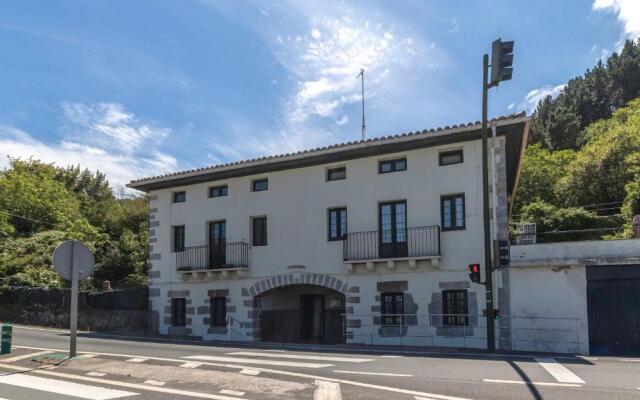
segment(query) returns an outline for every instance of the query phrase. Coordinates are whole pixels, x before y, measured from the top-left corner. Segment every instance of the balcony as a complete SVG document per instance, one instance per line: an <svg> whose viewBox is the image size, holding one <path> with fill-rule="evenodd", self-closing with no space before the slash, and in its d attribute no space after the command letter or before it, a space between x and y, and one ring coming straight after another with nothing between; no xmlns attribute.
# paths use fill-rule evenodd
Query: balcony
<svg viewBox="0 0 640 400"><path fill-rule="evenodd" d="M367 269L371 271L375 270L375 263L386 263L388 269L395 269L396 262L406 261L411 269L416 268L416 261L429 260L432 265L437 265L441 257L440 246L440 229L438 225L400 229L348 233L343 241L343 258L348 270L352 272L354 264L362 263L366 264Z"/></svg>
<svg viewBox="0 0 640 400"><path fill-rule="evenodd" d="M183 251L176 253L176 270L185 277L189 276L198 278L207 277L214 277L218 275L223 278L228 278L232 273L243 277L243 272L249 269L249 244L243 241L239 242L228 242L221 240L208 245L185 247Z"/></svg>

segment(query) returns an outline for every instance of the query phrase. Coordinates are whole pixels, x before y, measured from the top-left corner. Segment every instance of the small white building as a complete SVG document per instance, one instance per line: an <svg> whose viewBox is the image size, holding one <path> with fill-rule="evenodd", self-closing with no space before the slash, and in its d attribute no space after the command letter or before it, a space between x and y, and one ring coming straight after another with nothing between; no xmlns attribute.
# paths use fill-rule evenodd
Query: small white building
<svg viewBox="0 0 640 400"><path fill-rule="evenodd" d="M445 346L486 348L485 287L469 281L467 265L484 261L483 251L481 126L479 122L341 144L295 153L231 163L132 181L128 187L148 192L150 200L150 302L156 330L162 334L200 337L206 340L219 340ZM508 267L494 272L495 298L501 317L495 321L497 347L504 349L543 350L588 353L586 305L574 303L586 297L583 284L569 278L547 283L545 272ZM490 170L493 239L508 239L508 213L517 185L520 163L526 143L529 120L523 113L494 119L495 138L488 140L494 167ZM542 279L541 288L532 283Z"/></svg>

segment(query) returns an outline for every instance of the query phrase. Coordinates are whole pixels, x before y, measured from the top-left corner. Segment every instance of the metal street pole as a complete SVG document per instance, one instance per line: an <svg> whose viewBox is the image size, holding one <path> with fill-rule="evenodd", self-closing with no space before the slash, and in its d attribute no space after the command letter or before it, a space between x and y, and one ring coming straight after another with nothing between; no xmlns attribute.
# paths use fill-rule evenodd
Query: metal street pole
<svg viewBox="0 0 640 400"><path fill-rule="evenodd" d="M487 333L487 349L490 353L495 351L494 307L493 302L493 287L491 257L490 223L489 218L490 213L489 202L488 167L488 152L487 148L488 144L488 120L487 122L488 107L487 102L489 85L488 80L488 60L489 56L486 53L483 57L483 82L482 105L482 164L483 212L484 238L485 294L486 298L485 302Z"/></svg>
<svg viewBox="0 0 640 400"><path fill-rule="evenodd" d="M78 276L79 262L78 257L74 257L74 252L75 242L72 242L71 249L72 277L71 298L70 323L70 358L76 357L77 322L78 316L78 295L79 287Z"/></svg>

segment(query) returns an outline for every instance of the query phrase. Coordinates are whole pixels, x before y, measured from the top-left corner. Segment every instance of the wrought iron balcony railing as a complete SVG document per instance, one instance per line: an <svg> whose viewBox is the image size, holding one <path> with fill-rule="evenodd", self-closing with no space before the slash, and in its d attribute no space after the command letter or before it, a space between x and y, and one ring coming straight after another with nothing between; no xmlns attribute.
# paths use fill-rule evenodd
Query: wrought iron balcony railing
<svg viewBox="0 0 640 400"><path fill-rule="evenodd" d="M209 245L186 247L180 252L176 252L176 269L181 272L200 271L233 268L249 268L249 244L243 241L239 242L227 242L223 240L217 241Z"/></svg>
<svg viewBox="0 0 640 400"><path fill-rule="evenodd" d="M440 229L438 225L430 226L399 229L348 233L343 240L343 261L403 258L440 256Z"/></svg>

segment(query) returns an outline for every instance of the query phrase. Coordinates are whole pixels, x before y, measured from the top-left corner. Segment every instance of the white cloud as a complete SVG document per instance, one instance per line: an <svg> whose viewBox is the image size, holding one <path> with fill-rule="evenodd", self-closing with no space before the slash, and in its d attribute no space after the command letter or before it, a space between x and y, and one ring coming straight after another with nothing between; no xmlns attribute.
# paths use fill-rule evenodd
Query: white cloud
<svg viewBox="0 0 640 400"><path fill-rule="evenodd" d="M566 85L567 84L561 84L556 86L546 85L528 92L523 101L520 105L520 109L526 109L529 114L533 112L536 108L538 103L542 100L548 96L554 98L560 94Z"/></svg>
<svg viewBox="0 0 640 400"><path fill-rule="evenodd" d="M47 143L37 139L28 133L11 126L0 126L0 167L4 167L9 163L6 156L25 158L31 157L49 163L64 167L78 164L82 167L104 172L112 184L118 191L123 189L123 185L136 178L168 172L176 169L178 162L174 157L159 150L158 146L169 133L169 129L156 127L138 120L133 113L126 111L122 105L115 103L86 104L82 103L62 103L64 125L60 128L64 136L58 142Z"/></svg>
<svg viewBox="0 0 640 400"><path fill-rule="evenodd" d="M271 10L272 20L252 23L250 27L270 43L274 58L286 71L286 78L279 80L278 89L281 99L281 111L272 130L266 131L246 116L224 112L219 120L226 125L220 129L234 139L224 143L211 141L211 154L218 159L237 159L290 152L360 138L359 128L350 133L343 128L354 114L360 115L361 88L358 74L361 68L365 68L365 94L367 109L383 108L390 95L401 96L397 89L408 81L415 81L418 74L427 72L442 65L444 53L430 41L423 41L422 36L374 5L359 6L352 3L310 2L285 1L282 7ZM235 13L233 9L220 6L220 2L206 2L215 8L222 7L226 12Z"/></svg>
<svg viewBox="0 0 640 400"><path fill-rule="evenodd" d="M415 59L415 40L409 37L402 37L391 28L382 24L371 24L364 20L357 20L344 16L339 18L325 17L313 17L307 33L298 37L294 43L285 43L278 54L282 62L298 79L296 93L291 97L286 111L289 121L295 123L304 122L311 118L333 118L344 106L360 100L360 80L356 78L361 68L365 68L365 85L373 88L381 81L389 78L390 71ZM367 97L373 96L375 92L370 89L366 92Z"/></svg>
<svg viewBox="0 0 640 400"><path fill-rule="evenodd" d="M624 43L624 39L634 39L640 36L640 1L636 0L594 0L592 7L594 11L607 11L615 13L618 19L623 25L623 36L616 46L620 49Z"/></svg>

